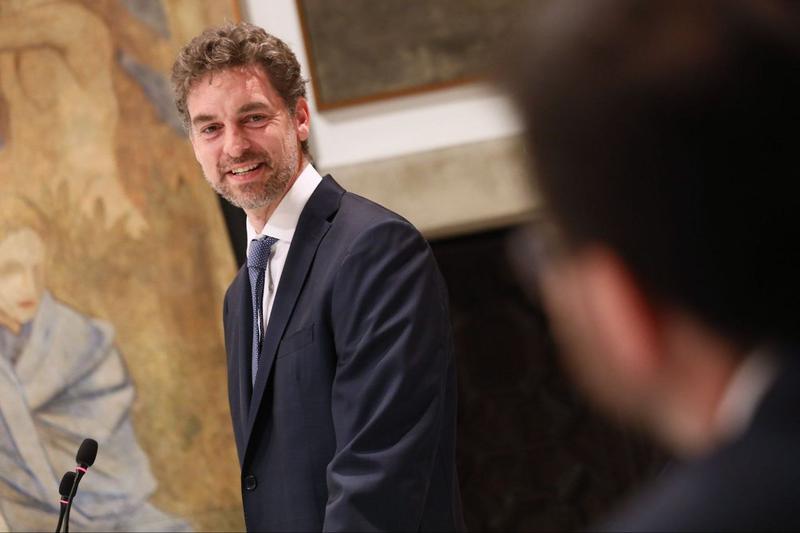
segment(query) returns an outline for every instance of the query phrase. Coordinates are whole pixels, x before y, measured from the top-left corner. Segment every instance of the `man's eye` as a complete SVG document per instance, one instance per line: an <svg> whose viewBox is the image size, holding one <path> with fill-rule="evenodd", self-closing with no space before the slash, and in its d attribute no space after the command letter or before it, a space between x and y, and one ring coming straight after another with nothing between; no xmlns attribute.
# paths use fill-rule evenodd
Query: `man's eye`
<svg viewBox="0 0 800 533"><path fill-rule="evenodd" d="M215 125L208 125L210 126L203 127L200 131L201 134L208 135L215 133L219 128L219 126Z"/></svg>
<svg viewBox="0 0 800 533"><path fill-rule="evenodd" d="M258 115L250 115L245 118L245 122L250 123L258 123L262 122L267 119L265 115L256 114Z"/></svg>

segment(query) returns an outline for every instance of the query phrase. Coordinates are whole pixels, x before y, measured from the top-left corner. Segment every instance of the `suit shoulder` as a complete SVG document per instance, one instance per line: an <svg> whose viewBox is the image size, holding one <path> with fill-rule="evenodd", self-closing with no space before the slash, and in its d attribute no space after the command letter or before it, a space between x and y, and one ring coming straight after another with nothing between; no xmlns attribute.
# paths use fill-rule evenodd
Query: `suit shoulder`
<svg viewBox="0 0 800 533"><path fill-rule="evenodd" d="M630 505L610 520L602 530L614 531L743 530L795 530L800 528L800 518L796 512L797 499L795 489L800 481L800 469L784 459L796 449L797 439L795 434L768 433L751 430L742 438L699 460L676 466L663 474L648 490L642 491Z"/></svg>
<svg viewBox="0 0 800 533"><path fill-rule="evenodd" d="M342 230L354 237L364 234L391 228L395 231L399 231L421 235L415 226L402 216L373 201L353 193L345 192L342 199L335 223L340 226Z"/></svg>

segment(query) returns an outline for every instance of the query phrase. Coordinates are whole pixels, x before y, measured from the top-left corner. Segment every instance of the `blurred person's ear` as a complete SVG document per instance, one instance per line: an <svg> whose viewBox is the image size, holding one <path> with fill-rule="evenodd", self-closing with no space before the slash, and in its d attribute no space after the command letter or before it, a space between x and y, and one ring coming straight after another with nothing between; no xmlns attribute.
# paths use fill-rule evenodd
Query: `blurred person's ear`
<svg viewBox="0 0 800 533"><path fill-rule="evenodd" d="M614 253L602 247L593 247L577 254L577 282L581 289L590 318L594 323L601 342L617 367L639 383L657 375L664 356L656 311L650 304L631 273Z"/></svg>
<svg viewBox="0 0 800 533"><path fill-rule="evenodd" d="M659 379L666 355L657 312L624 263L609 249L599 246L588 246L573 252L551 264L540 272L542 294L570 371L593 398L605 408L627 419L639 419L643 408L647 408L659 387Z"/></svg>

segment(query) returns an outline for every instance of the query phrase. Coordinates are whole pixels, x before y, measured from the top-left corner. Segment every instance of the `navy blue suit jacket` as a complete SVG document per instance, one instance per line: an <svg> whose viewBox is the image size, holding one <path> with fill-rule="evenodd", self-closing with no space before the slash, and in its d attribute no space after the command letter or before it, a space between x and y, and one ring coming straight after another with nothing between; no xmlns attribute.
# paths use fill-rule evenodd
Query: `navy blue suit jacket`
<svg viewBox="0 0 800 533"><path fill-rule="evenodd" d="M446 289L428 244L410 223L378 205L343 190L327 175L312 195L300 217L286 261L266 331L260 366L255 385L251 387L250 359L252 327L249 279L245 265L226 292L224 314L230 407L241 469L244 513L248 530L404 530L463 530L455 461L456 382Z"/></svg>
<svg viewBox="0 0 800 533"><path fill-rule="evenodd" d="M673 467L663 474L654 486L640 495L623 511L595 529L605 531L794 531L800 530L800 423L800 350L784 351L777 379L760 403L748 429L737 438L697 460Z"/></svg>

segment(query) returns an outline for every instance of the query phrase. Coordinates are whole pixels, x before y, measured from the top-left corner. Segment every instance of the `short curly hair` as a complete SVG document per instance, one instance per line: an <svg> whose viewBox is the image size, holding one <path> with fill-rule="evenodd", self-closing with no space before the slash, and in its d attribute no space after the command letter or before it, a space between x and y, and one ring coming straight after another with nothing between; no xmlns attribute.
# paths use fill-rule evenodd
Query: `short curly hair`
<svg viewBox="0 0 800 533"><path fill-rule="evenodd" d="M177 108L180 114L185 128L189 131L190 119L187 107L187 97L194 83L207 74L235 67L257 65L262 67L276 91L284 101L289 111L293 115L298 98L306 98L306 80L302 78L300 66L295 55L284 42L257 26L244 22L229 23L207 29L193 39L181 49L173 65L171 79ZM305 155L309 154L308 141L302 141L302 149Z"/></svg>

